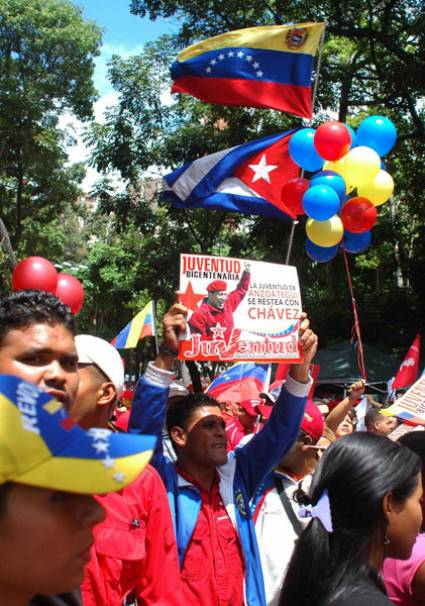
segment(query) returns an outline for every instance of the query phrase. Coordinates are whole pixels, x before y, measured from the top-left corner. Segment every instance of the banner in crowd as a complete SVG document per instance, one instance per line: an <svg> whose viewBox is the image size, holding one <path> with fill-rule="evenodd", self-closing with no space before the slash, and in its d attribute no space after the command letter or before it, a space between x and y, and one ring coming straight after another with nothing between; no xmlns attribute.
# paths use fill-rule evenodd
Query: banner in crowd
<svg viewBox="0 0 425 606"><path fill-rule="evenodd" d="M187 334L182 337L179 354L180 360L211 360L273 362L302 362L298 344L298 333L302 304L296 267L240 259L188 254L182 254L180 266L180 302L189 309Z"/></svg>
<svg viewBox="0 0 425 606"><path fill-rule="evenodd" d="M419 380L402 396L391 406L389 408L381 410L382 414L390 416L396 416L401 419L416 424L425 425L425 376L421 376Z"/></svg>

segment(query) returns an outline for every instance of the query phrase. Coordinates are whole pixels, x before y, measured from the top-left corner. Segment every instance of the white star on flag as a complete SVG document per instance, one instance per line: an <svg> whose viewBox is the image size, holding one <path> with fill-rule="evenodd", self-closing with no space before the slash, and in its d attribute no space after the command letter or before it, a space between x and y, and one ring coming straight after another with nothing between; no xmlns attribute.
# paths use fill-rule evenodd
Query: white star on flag
<svg viewBox="0 0 425 606"><path fill-rule="evenodd" d="M251 55L248 55L246 58L247 61L250 62L254 59L253 58Z"/></svg>
<svg viewBox="0 0 425 606"><path fill-rule="evenodd" d="M256 75L259 77L262 77L263 75L263 73L260 69L257 73L256 71Z"/></svg>
<svg viewBox="0 0 425 606"><path fill-rule="evenodd" d="M228 57L232 57L234 56L234 52L233 51L229 51L228 53Z"/></svg>
<svg viewBox="0 0 425 606"><path fill-rule="evenodd" d="M260 67L260 64L257 62L256 61L253 65L254 68L256 69Z"/></svg>
<svg viewBox="0 0 425 606"><path fill-rule="evenodd" d="M207 67L206 70L207 73L211 73L212 69L209 67Z"/></svg>
<svg viewBox="0 0 425 606"><path fill-rule="evenodd" d="M220 59L218 60L223 60L225 57L225 55L221 53L222 54L219 54L218 58Z"/></svg>
<svg viewBox="0 0 425 606"><path fill-rule="evenodd" d="M244 53L241 51L240 50L237 54L238 57L240 58L244 56Z"/></svg>
<svg viewBox="0 0 425 606"><path fill-rule="evenodd" d="M111 431L106 429L98 428L92 428L88 430L87 429L87 434L89 434L95 441L98 440L108 441L111 434Z"/></svg>
<svg viewBox="0 0 425 606"><path fill-rule="evenodd" d="M214 65L218 62L214 59L213 59L210 61L211 65Z"/></svg>
<svg viewBox="0 0 425 606"><path fill-rule="evenodd" d="M104 466L106 468L113 468L115 464L113 459L109 456L105 457L107 458L101 460L101 462Z"/></svg>
<svg viewBox="0 0 425 606"><path fill-rule="evenodd" d="M125 476L123 473L115 473L113 477L115 481L119 483L123 483L124 482Z"/></svg>
<svg viewBox="0 0 425 606"><path fill-rule="evenodd" d="M265 154L263 154L259 163L257 164L250 164L249 166L254 172L252 180L252 184L261 179L270 184L271 182L270 178L269 173L279 167L276 165L267 165L267 160Z"/></svg>
<svg viewBox="0 0 425 606"><path fill-rule="evenodd" d="M94 442L93 445L97 453L103 452L108 453L109 445L107 442Z"/></svg>

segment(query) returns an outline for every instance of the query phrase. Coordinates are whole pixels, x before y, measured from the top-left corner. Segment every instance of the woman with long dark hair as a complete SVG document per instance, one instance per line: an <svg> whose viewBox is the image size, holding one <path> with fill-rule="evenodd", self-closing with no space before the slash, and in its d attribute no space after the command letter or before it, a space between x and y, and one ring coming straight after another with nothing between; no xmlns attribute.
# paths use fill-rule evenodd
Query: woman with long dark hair
<svg viewBox="0 0 425 606"><path fill-rule="evenodd" d="M358 432L337 440L325 453L318 465L311 488L312 520L299 538L288 569L280 599L280 606L387 606L391 605L378 574L385 556L408 559L422 522L421 498L422 486L420 479L421 462L415 454L406 448L386 438L364 432Z"/></svg>
<svg viewBox="0 0 425 606"><path fill-rule="evenodd" d="M410 557L407 561L393 558L385 558L384 565L382 571L382 575L388 595L393 603L398 606L425 606L425 518L422 523L421 532L417 538ZM425 431L414 431L404 435L398 441L420 457L422 464L422 481L424 481L425 463ZM423 515L425 515L425 505L422 500Z"/></svg>

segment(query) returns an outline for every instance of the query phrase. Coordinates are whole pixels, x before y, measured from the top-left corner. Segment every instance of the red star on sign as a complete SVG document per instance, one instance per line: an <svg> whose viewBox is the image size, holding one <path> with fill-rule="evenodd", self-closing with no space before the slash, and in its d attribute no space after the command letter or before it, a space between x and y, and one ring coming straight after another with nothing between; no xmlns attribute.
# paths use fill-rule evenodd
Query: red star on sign
<svg viewBox="0 0 425 606"><path fill-rule="evenodd" d="M179 292L180 303L189 309L193 311L197 310L197 303L204 298L205 295L201 295L197 294L193 291L192 285L190 279L185 292Z"/></svg>

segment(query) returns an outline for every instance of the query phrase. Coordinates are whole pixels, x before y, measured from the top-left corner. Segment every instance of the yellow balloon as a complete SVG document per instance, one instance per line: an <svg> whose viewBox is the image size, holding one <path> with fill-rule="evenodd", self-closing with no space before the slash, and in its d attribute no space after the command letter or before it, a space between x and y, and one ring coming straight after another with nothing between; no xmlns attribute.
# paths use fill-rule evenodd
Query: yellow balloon
<svg viewBox="0 0 425 606"><path fill-rule="evenodd" d="M325 161L322 171L329 170L335 172L344 178L344 162L347 155L344 156L338 160L334 161L328 161L330 160Z"/></svg>
<svg viewBox="0 0 425 606"><path fill-rule="evenodd" d="M340 175L344 179L346 186L346 194L350 193L354 188L355 186L348 183L345 173L345 159L347 156L347 154L340 159L335 161L326 161L323 167L322 171L328 170L332 171Z"/></svg>
<svg viewBox="0 0 425 606"><path fill-rule="evenodd" d="M380 170L372 181L359 187L357 195L368 198L376 207L386 202L392 196L394 189L394 182L392 176L387 172L383 170Z"/></svg>
<svg viewBox="0 0 425 606"><path fill-rule="evenodd" d="M350 150L345 157L344 164L344 177L346 182L358 188L372 181L375 177L380 169L381 164L381 160L377 152L370 148L365 146L359 146Z"/></svg>
<svg viewBox="0 0 425 606"><path fill-rule="evenodd" d="M309 239L315 244L319 246L326 247L334 246L342 240L344 229L341 219L338 215L336 215L325 221L318 221L311 218L308 219L306 225L306 232Z"/></svg>

